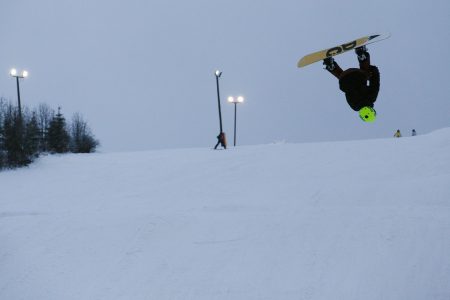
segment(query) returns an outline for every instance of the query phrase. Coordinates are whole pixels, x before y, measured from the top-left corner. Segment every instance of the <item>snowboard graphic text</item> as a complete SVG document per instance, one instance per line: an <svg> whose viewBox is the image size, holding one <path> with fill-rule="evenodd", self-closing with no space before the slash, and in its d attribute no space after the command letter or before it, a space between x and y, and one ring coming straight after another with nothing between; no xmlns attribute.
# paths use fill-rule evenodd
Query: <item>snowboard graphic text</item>
<svg viewBox="0 0 450 300"><path fill-rule="evenodd" d="M348 43L344 44L340 46L329 49L326 53L326 56L329 57L342 53L342 52L350 50L356 47L357 43L356 39L355 41Z"/></svg>

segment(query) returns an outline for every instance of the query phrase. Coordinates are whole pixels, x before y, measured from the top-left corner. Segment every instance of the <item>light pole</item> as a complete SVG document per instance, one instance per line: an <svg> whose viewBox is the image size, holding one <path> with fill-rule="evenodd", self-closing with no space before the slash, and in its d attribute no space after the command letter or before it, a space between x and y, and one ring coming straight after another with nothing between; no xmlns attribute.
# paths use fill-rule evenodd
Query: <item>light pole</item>
<svg viewBox="0 0 450 300"><path fill-rule="evenodd" d="M239 96L236 98L231 96L227 98L229 103L234 103L234 146L236 146L236 128L237 110L237 104L239 103L243 103L244 101L244 97L240 96Z"/></svg>
<svg viewBox="0 0 450 300"><path fill-rule="evenodd" d="M16 69L14 69L14 68L10 70L10 74L11 76L16 78L17 86L18 104L19 116L20 120L22 118L21 105L20 94L19 79L28 77L28 71L24 70L19 74Z"/></svg>
<svg viewBox="0 0 450 300"><path fill-rule="evenodd" d="M220 128L220 132L218 136L217 135L218 141L214 149L217 149L217 147L220 143L222 145L225 150L226 148L226 139L225 134L223 131L222 123L221 106L220 100L219 81L220 76L221 78L222 72L218 70L216 70L215 73L217 90L218 106L219 114Z"/></svg>
<svg viewBox="0 0 450 300"><path fill-rule="evenodd" d="M219 115L220 127L220 133L224 132L223 131L222 123L221 108L220 99L219 82L219 78L221 77L222 73L221 71L217 70L215 71L216 83L217 90L218 106Z"/></svg>

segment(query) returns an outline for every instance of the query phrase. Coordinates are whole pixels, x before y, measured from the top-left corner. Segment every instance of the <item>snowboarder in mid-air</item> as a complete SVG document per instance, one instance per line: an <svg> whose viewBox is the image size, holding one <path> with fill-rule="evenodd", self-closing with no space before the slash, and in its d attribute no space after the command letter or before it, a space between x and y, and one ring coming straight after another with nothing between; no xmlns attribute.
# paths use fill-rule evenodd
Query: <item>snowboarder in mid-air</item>
<svg viewBox="0 0 450 300"><path fill-rule="evenodd" d="M373 107L379 92L380 84L380 74L378 68L370 64L370 56L365 45L354 49L356 53L359 63L359 68L351 68L344 71L342 69L335 61L332 57L328 57L322 61L326 69L338 79L340 90L344 92L348 103L353 110L358 111L361 119L366 122L373 122L376 118L376 112Z"/></svg>

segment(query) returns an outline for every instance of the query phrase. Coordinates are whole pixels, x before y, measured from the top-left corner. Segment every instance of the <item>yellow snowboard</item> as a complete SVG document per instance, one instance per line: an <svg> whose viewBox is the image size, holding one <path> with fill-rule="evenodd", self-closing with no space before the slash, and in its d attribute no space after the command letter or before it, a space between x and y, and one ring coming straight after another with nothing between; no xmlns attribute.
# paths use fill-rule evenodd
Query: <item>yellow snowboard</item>
<svg viewBox="0 0 450 300"><path fill-rule="evenodd" d="M335 56L356 48L359 47L386 39L390 37L390 34L379 34L373 35L363 37L344 44L323 50L309 54L305 56L298 62L297 66L300 68L322 60L328 57Z"/></svg>

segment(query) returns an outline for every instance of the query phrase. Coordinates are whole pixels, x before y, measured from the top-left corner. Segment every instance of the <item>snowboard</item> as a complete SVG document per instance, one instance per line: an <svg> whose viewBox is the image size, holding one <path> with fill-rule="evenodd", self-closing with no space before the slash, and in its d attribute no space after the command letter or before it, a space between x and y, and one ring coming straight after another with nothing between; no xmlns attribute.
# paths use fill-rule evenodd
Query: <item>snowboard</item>
<svg viewBox="0 0 450 300"><path fill-rule="evenodd" d="M374 35L365 36L347 43L309 54L300 59L297 65L300 68L314 63L320 61L324 60L325 58L335 56L365 45L366 45L384 40L390 37L390 34L376 34Z"/></svg>

